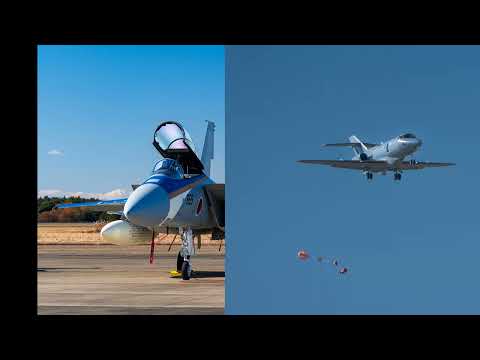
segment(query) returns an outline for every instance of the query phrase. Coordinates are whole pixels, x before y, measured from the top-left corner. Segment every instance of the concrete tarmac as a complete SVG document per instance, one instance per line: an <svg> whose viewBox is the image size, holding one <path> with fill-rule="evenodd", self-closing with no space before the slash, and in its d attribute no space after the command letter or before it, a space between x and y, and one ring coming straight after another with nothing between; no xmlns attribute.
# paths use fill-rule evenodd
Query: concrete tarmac
<svg viewBox="0 0 480 360"><path fill-rule="evenodd" d="M224 314L224 248L219 252L217 246L203 246L192 259L194 274L188 282L178 278L170 278L168 271L176 269L176 256L180 246L173 246L171 252L167 252L168 246L156 244L154 264L149 264L149 246L79 245L38 245L38 314L72 314L91 315L120 314L135 315L220 314Z"/></svg>

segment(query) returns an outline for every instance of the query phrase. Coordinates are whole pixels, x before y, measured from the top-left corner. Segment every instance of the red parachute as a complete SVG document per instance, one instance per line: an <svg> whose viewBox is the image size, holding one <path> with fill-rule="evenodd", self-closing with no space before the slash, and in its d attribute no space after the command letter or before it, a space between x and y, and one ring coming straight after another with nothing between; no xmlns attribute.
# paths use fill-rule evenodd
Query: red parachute
<svg viewBox="0 0 480 360"><path fill-rule="evenodd" d="M300 250L297 255L299 259L303 260L307 260L309 258L309 254L304 250Z"/></svg>

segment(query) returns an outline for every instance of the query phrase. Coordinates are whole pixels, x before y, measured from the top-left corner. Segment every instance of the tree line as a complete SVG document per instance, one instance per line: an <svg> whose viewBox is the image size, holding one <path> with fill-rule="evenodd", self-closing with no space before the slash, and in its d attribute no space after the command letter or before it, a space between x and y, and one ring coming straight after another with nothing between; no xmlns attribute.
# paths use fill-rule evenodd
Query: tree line
<svg viewBox="0 0 480 360"><path fill-rule="evenodd" d="M77 203L91 201L100 201L100 199L94 198L86 199L78 197L51 197L45 196L37 199L37 222L85 222L108 221L112 221L118 219L118 215L107 214L106 212L96 212L79 208L54 209L55 205L62 203Z"/></svg>

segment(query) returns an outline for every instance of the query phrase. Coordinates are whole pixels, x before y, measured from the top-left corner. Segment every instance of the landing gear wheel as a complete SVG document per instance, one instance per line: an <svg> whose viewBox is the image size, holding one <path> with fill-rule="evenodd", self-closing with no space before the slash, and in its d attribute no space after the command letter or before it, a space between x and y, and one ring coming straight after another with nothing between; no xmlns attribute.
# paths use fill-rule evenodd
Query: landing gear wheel
<svg viewBox="0 0 480 360"><path fill-rule="evenodd" d="M401 174L399 173L395 173L394 176L394 180L398 180L397 181L401 180Z"/></svg>
<svg viewBox="0 0 480 360"><path fill-rule="evenodd" d="M367 180L372 180L373 178L373 173L369 172L366 173Z"/></svg>
<svg viewBox="0 0 480 360"><path fill-rule="evenodd" d="M182 268L182 266L184 259L183 261L183 256L181 255L181 251L180 251L177 256L177 263L176 267L178 272L181 272Z"/></svg>
<svg viewBox="0 0 480 360"><path fill-rule="evenodd" d="M182 265L181 271L182 275L182 279L185 280L189 280L191 276L191 266L189 262L188 261L184 261Z"/></svg>

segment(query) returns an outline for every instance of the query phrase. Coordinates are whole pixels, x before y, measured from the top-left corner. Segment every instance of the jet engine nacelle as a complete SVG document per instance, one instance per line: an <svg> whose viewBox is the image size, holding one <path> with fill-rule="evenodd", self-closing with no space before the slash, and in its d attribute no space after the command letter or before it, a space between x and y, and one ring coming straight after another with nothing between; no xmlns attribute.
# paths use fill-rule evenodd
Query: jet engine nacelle
<svg viewBox="0 0 480 360"><path fill-rule="evenodd" d="M127 221L123 220L118 220L109 223L103 227L101 231L101 238L107 242L112 243L118 245L128 245L143 244L151 240L152 236L152 231L147 228L135 225Z"/></svg>
<svg viewBox="0 0 480 360"><path fill-rule="evenodd" d="M366 153L361 153L360 156L359 155L361 161L365 161L369 159L369 158Z"/></svg>

